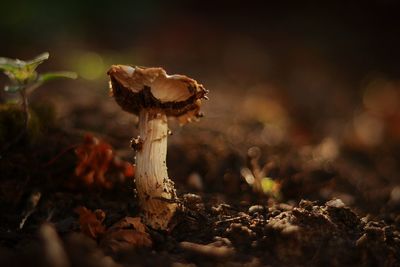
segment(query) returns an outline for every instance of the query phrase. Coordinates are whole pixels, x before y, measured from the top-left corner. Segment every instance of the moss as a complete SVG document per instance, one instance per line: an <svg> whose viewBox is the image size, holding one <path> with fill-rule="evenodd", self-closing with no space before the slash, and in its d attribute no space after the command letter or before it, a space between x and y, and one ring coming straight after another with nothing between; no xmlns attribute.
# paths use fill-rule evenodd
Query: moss
<svg viewBox="0 0 400 267"><path fill-rule="evenodd" d="M35 105L30 111L30 119L28 125L28 130L24 137L20 140L19 144L32 144L39 140L43 135L44 131L48 128L54 126L55 122L54 110L50 106L46 105ZM13 104L0 104L0 144L5 144L12 141L23 131L24 125L24 115L19 105Z"/></svg>

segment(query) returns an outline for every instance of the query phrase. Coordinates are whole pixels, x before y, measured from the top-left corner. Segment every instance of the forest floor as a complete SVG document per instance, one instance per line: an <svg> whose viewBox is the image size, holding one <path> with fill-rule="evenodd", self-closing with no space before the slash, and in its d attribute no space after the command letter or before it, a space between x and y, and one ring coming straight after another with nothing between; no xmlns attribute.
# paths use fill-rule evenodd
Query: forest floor
<svg viewBox="0 0 400 267"><path fill-rule="evenodd" d="M174 180L183 209L177 215L169 232L156 231L142 224L137 200L134 193L133 166L134 151L129 147L129 141L136 133L134 118L121 112L111 98L96 105L97 98L91 98L91 103L79 103L79 96L73 104L56 107L62 118L57 120L39 108L34 111L42 122L39 135L34 138L24 138L4 152L0 161L0 266L247 266L400 266L400 218L399 147L396 137L387 138L378 146L371 147L354 140L354 136L339 137L319 135L303 121L290 120L284 104L261 102L255 97L239 106L241 96L221 96L216 91L214 104L210 101L203 121L179 128L175 122L170 126L174 134L169 137L168 160L169 176ZM231 117L233 102L242 113ZM2 128L11 129L12 122L3 120ZM324 120L315 113L310 119L314 122ZM268 118L257 118L256 114L264 114Z"/></svg>

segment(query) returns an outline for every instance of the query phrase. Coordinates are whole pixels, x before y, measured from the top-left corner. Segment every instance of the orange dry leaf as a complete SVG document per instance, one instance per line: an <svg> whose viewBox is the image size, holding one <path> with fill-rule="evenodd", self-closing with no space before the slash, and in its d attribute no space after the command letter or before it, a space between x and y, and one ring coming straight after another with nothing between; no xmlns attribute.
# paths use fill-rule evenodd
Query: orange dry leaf
<svg viewBox="0 0 400 267"><path fill-rule="evenodd" d="M123 182L126 178L134 176L134 168L131 164L120 159L113 152L111 145L105 142L100 140L92 135L86 134L84 142L75 149L75 153L78 158L78 162L75 171L75 176L87 186L96 185L105 188L112 188L115 182Z"/></svg>
<svg viewBox="0 0 400 267"><path fill-rule="evenodd" d="M115 252L128 249L144 247L148 247L152 246L152 242L148 233L146 233L146 229L144 225L139 217L125 217L125 218L116 223L108 229L101 241L99 245L109 252Z"/></svg>
<svg viewBox="0 0 400 267"><path fill-rule="evenodd" d="M105 232L105 226L102 224L105 218L105 214L103 210L98 209L93 212L85 207L79 207L75 209L75 212L79 214L79 223L81 231L86 235L92 238L96 239Z"/></svg>

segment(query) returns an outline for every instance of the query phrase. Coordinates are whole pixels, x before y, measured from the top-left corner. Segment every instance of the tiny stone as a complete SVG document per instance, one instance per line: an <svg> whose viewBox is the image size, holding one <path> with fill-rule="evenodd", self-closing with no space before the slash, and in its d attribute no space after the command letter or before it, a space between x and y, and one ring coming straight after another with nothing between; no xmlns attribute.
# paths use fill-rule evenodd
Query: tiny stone
<svg viewBox="0 0 400 267"><path fill-rule="evenodd" d="M278 209L284 211L288 211L293 210L293 206L285 203L281 203L277 205Z"/></svg>
<svg viewBox="0 0 400 267"><path fill-rule="evenodd" d="M282 213L278 210L274 210L270 211L272 213L270 213L272 217L274 217Z"/></svg>
<svg viewBox="0 0 400 267"><path fill-rule="evenodd" d="M326 206L334 208L341 208L345 207L345 205L341 199L335 199L331 200L327 202L326 201Z"/></svg>
<svg viewBox="0 0 400 267"><path fill-rule="evenodd" d="M227 238L225 237L215 236L214 239L215 242L214 243L215 245L219 245L222 246L222 245L230 247L231 245L232 247L232 242Z"/></svg>
<svg viewBox="0 0 400 267"><path fill-rule="evenodd" d="M367 224L371 219L371 215L369 214L365 215L367 216L361 218L361 223L363 224Z"/></svg>
<svg viewBox="0 0 400 267"><path fill-rule="evenodd" d="M256 213L264 213L265 211L265 210L264 206L260 205L254 205L250 207L249 207L248 211L250 215L251 214L252 215Z"/></svg>
<svg viewBox="0 0 400 267"><path fill-rule="evenodd" d="M304 209L307 210L311 211L313 207L313 204L315 204L311 201L302 199L299 204L299 207Z"/></svg>
<svg viewBox="0 0 400 267"><path fill-rule="evenodd" d="M201 196L195 194L189 193L188 194L184 194L183 197L183 198L185 202L196 203L201 203L202 201L202 200Z"/></svg>
<svg viewBox="0 0 400 267"><path fill-rule="evenodd" d="M211 211L214 213L221 213L225 211L225 210L229 210L233 208L229 205L224 203L222 203L215 206L211 207Z"/></svg>

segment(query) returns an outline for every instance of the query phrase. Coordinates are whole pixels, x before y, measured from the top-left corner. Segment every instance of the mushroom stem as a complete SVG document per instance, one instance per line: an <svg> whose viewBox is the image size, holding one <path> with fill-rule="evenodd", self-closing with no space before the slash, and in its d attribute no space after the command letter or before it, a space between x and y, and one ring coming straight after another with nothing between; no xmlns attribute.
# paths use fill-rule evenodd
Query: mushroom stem
<svg viewBox="0 0 400 267"><path fill-rule="evenodd" d="M139 132L142 145L141 149L136 153L136 163L135 180L137 192L142 210L144 214L144 219L147 224L156 229L167 229L168 225L176 210L177 204L172 201L176 198L176 193L174 188L174 184L168 177L166 162L168 128L167 121L167 117L164 111L157 109L152 108L141 110L139 116Z"/></svg>

